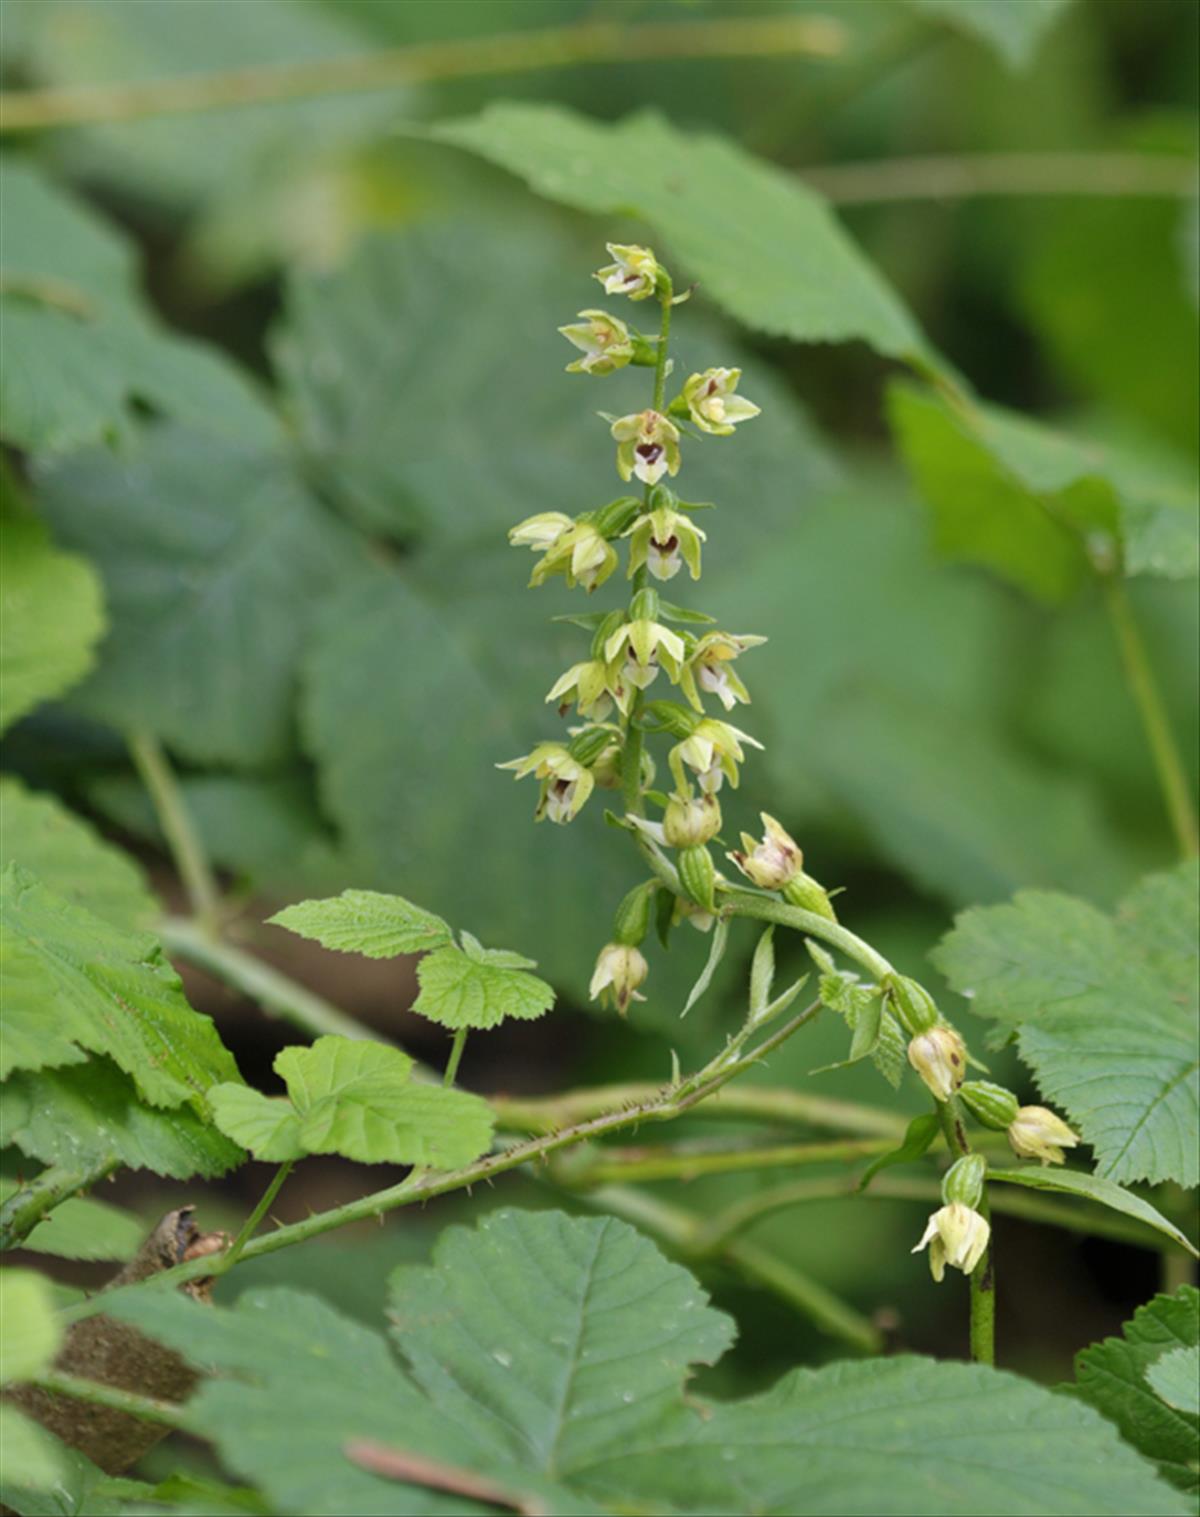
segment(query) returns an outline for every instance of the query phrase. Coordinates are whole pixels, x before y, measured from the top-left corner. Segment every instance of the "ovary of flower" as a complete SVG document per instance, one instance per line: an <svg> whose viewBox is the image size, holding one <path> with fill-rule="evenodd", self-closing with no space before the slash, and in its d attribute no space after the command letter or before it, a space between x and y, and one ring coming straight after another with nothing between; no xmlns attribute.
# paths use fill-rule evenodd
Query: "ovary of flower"
<svg viewBox="0 0 1200 1517"><path fill-rule="evenodd" d="M625 1015L631 1000L642 1001L646 998L636 992L648 975L648 964L641 952L634 946L612 943L603 948L598 956L589 988L589 999L605 1002L611 999L621 1015Z"/></svg>
<svg viewBox="0 0 1200 1517"><path fill-rule="evenodd" d="M1016 1119L1007 1128L1008 1140L1015 1153L1021 1158L1036 1158L1044 1165L1065 1162L1064 1149L1072 1149L1080 1143L1080 1138L1068 1125L1051 1110L1040 1106L1024 1106L1019 1108Z"/></svg>
<svg viewBox="0 0 1200 1517"><path fill-rule="evenodd" d="M972 1273L988 1245L990 1230L987 1220L977 1212L961 1203L950 1203L931 1215L923 1236L911 1252L916 1253L928 1245L931 1272L935 1282L943 1279L947 1263L968 1275Z"/></svg>
<svg viewBox="0 0 1200 1517"><path fill-rule="evenodd" d="M732 710L736 702L750 703L750 695L744 683L732 668L732 663L742 652L766 642L765 637L714 632L706 634L699 639L687 660L680 681L681 689L696 710L703 710L700 691L716 695L726 711Z"/></svg>
<svg viewBox="0 0 1200 1517"><path fill-rule="evenodd" d="M640 619L623 624L606 642L604 652L610 667L623 657L624 662L620 677L640 689L645 689L657 678L660 662L674 682L678 678L686 650L681 638L665 626L650 620Z"/></svg>
<svg viewBox="0 0 1200 1517"><path fill-rule="evenodd" d="M644 564L656 579L663 581L673 579L685 561L693 580L699 579L701 571L701 546L707 535L684 514L667 507L663 507L637 517L627 535L631 537L628 574L631 579Z"/></svg>
<svg viewBox="0 0 1200 1517"><path fill-rule="evenodd" d="M577 522L555 539L534 568L530 580L530 587L540 586L548 579L560 573L564 574L569 588L581 583L589 593L605 582L617 567L618 553L601 533L589 522Z"/></svg>
<svg viewBox="0 0 1200 1517"><path fill-rule="evenodd" d="M680 469L679 429L662 414L652 409L618 418L611 425L611 434L618 443L617 467L622 480L629 481L634 475L645 484L654 485L667 473L674 477Z"/></svg>
<svg viewBox="0 0 1200 1517"><path fill-rule="evenodd" d="M514 770L518 780L531 773L541 781L541 791L534 820L546 818L556 823L567 823L576 816L594 788L595 781L589 769L577 761L563 744L550 742L537 745L528 755L498 764L497 768Z"/></svg>
<svg viewBox="0 0 1200 1517"><path fill-rule="evenodd" d="M602 723L615 703L623 715L627 714L632 692L621 676L602 660L595 659L573 665L557 680L545 698L547 702L559 701L564 709L575 703L580 715Z"/></svg>
<svg viewBox="0 0 1200 1517"><path fill-rule="evenodd" d="M743 850L731 852L726 855L752 883L765 890L778 890L801 871L804 858L799 847L777 820L765 813L760 813L764 831L763 840L756 842L749 834L741 833Z"/></svg>
<svg viewBox="0 0 1200 1517"><path fill-rule="evenodd" d="M683 769L684 764L695 771L702 792L714 793L720 789L723 778L727 777L734 789L739 783L738 763L744 761L743 742L761 750L763 745L744 732L727 723L706 717L696 727L690 735L670 750L669 763L680 791L685 793L687 784Z"/></svg>
<svg viewBox="0 0 1200 1517"><path fill-rule="evenodd" d="M593 276L602 283L606 294L623 294L634 300L643 300L655 295L660 273L660 265L651 249L635 245L605 244L614 263L599 270Z"/></svg>
<svg viewBox="0 0 1200 1517"><path fill-rule="evenodd" d="M546 512L530 516L509 530L508 536L511 546L527 546L536 552L544 552L574 526L574 519L562 512Z"/></svg>
<svg viewBox="0 0 1200 1517"><path fill-rule="evenodd" d="M714 435L731 435L737 424L760 414L760 408L745 398L735 393L741 376L741 369L718 367L693 375L684 384L683 396L690 418L701 430Z"/></svg>
<svg viewBox="0 0 1200 1517"><path fill-rule="evenodd" d="M589 309L578 313L582 321L558 327L558 331L585 355L567 365L566 371L604 376L628 364L634 353L633 340L625 323L601 310Z"/></svg>

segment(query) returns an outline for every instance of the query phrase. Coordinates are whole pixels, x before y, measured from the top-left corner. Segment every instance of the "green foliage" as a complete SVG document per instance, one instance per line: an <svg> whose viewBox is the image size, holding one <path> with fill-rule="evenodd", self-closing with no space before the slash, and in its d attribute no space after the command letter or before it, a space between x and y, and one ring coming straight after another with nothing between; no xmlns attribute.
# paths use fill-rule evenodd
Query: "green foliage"
<svg viewBox="0 0 1200 1517"><path fill-rule="evenodd" d="M43 527L7 497L0 509L0 625L3 651L0 655L0 731L44 701L60 696L93 667L95 646L106 626L100 582L86 560L55 549Z"/></svg>
<svg viewBox="0 0 1200 1517"><path fill-rule="evenodd" d="M1200 1347L1194 1345L1169 1351L1147 1368L1146 1377L1155 1392L1169 1407L1194 1417L1200 1416Z"/></svg>
<svg viewBox="0 0 1200 1517"><path fill-rule="evenodd" d="M0 1385L29 1378L50 1365L61 1341L61 1330L46 1280L33 1272L17 1269L0 1270ZM0 1441L4 1454L4 1481L44 1490L54 1486L61 1468L53 1438L12 1406L0 1405Z"/></svg>
<svg viewBox="0 0 1200 1517"><path fill-rule="evenodd" d="M1144 1199L1107 1178L1057 1167L1028 1164L1015 1169L995 1168L989 1170L989 1178L1004 1183L1015 1183L1030 1189L1068 1194L1091 1200L1146 1224L1197 1257L1197 1250L1184 1234Z"/></svg>
<svg viewBox="0 0 1200 1517"><path fill-rule="evenodd" d="M1194 1352L1200 1337L1200 1291L1185 1285L1172 1295L1161 1294L1139 1309L1124 1327L1121 1338L1109 1338L1081 1352L1076 1358L1076 1383L1065 1388L1116 1424L1124 1439L1156 1465L1164 1478L1187 1493L1200 1490L1200 1477L1196 1457L1198 1423L1196 1415L1164 1401L1151 1375L1170 1354Z"/></svg>
<svg viewBox="0 0 1200 1517"><path fill-rule="evenodd" d="M865 1190L874 1176L883 1169L899 1164L915 1162L923 1157L940 1133L940 1118L936 1111L915 1116L907 1126L903 1140L896 1148L875 1158L864 1170L858 1182L858 1189Z"/></svg>
<svg viewBox="0 0 1200 1517"><path fill-rule="evenodd" d="M925 368L939 362L906 310L846 235L820 196L794 179L721 138L681 130L654 114L642 114L614 124L600 123L561 108L497 102L475 118L440 124L431 130L434 138L468 149L524 178L537 193L596 215L633 212L660 233L679 268L680 284L699 279L710 296L747 326L803 342L864 340L885 356L904 358Z"/></svg>
<svg viewBox="0 0 1200 1517"><path fill-rule="evenodd" d="M134 1252L143 1237L145 1229L141 1221L127 1212L94 1198L75 1196L61 1203L22 1240L22 1249L66 1259L124 1261ZM16 1181L0 1178L0 1202L6 1201L21 1188Z"/></svg>
<svg viewBox="0 0 1200 1517"><path fill-rule="evenodd" d="M347 890L334 899L303 901L278 912L269 921L336 951L364 954L368 958L388 958L435 949L452 941L451 929L441 918L398 896L363 890Z"/></svg>
<svg viewBox="0 0 1200 1517"><path fill-rule="evenodd" d="M841 1068L869 1056L878 1071L894 1089L898 1088L906 1068L907 1040L894 1015L884 1008L877 988L865 986L853 972L836 969L830 953L810 940L807 949L820 970L819 991L822 1003L842 1016L853 1034L849 1058L826 1068Z"/></svg>
<svg viewBox="0 0 1200 1517"><path fill-rule="evenodd" d="M115 1312L219 1373L188 1403L188 1426L216 1444L225 1468L257 1483L277 1509L313 1512L461 1512L463 1499L370 1473L346 1446L368 1444L483 1475L510 1499L564 1513L630 1510L821 1513L833 1511L951 1514L974 1510L998 1514L1182 1514L1182 1504L1094 1412L1002 1372L910 1357L792 1372L765 1395L717 1404L683 1392L687 1365L716 1357L730 1340L730 1323L708 1307L697 1284L619 1221L503 1212L486 1219L473 1233L443 1233L432 1268L403 1268L394 1280L394 1329L405 1368L392 1361L382 1338L308 1297L277 1289L243 1295L236 1310L208 1312L177 1296L145 1294L114 1303ZM932 1408L953 1404L954 1417L931 1416Z"/></svg>
<svg viewBox="0 0 1200 1517"><path fill-rule="evenodd" d="M136 929L151 924L160 911L140 868L128 854L101 839L93 828L50 795L31 792L18 780L7 776L0 779L0 806L4 823L0 846L0 869L15 861L60 895L120 928Z"/></svg>
<svg viewBox="0 0 1200 1517"><path fill-rule="evenodd" d="M549 984L526 971L534 962L502 951L484 949L464 934L464 948L448 946L437 949L418 964L419 996L412 1009L449 1029L494 1027L508 1017L524 1020L540 1018L555 1002L554 990Z"/></svg>
<svg viewBox="0 0 1200 1517"><path fill-rule="evenodd" d="M493 1117L485 1101L469 1093L411 1081L413 1061L397 1049L375 1043L325 1035L308 1048L286 1048L276 1057L274 1068L287 1085L288 1101L266 1097L242 1085L224 1084L210 1092L209 1101L216 1122L223 1132L261 1159L278 1163L297 1159L306 1153L337 1153L361 1163L383 1163L458 1168L477 1158L491 1143Z"/></svg>
<svg viewBox="0 0 1200 1517"><path fill-rule="evenodd" d="M950 25L989 44L1010 67L1021 70L1029 65L1043 36L1071 4L1071 0L968 0L905 0L909 6L923 15L944 20Z"/></svg>
<svg viewBox="0 0 1200 1517"><path fill-rule="evenodd" d="M1198 1178L1195 1142L1200 1096L1196 1046L1197 906L1195 863L1143 879L1113 918L1071 897L1031 891L1018 893L1011 904L966 911L935 953L936 962L956 989L973 994L973 1010L996 1021L1004 1035L1015 1031L1020 1055L1031 1067L1045 1096L1065 1108L1094 1150L1102 1173L1113 1181L1174 1179L1193 1187Z"/></svg>

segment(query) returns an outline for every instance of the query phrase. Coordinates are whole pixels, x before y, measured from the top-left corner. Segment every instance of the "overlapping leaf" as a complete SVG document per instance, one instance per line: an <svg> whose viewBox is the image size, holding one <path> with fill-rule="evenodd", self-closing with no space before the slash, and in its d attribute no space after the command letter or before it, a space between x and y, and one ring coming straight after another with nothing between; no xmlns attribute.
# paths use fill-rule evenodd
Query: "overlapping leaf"
<svg viewBox="0 0 1200 1517"><path fill-rule="evenodd" d="M1146 1378L1158 1397L1171 1408L1194 1417L1200 1416L1200 1347L1195 1345L1168 1351L1147 1369Z"/></svg>
<svg viewBox="0 0 1200 1517"><path fill-rule="evenodd" d="M1198 1178L1195 1136L1200 1115L1200 1065L1197 1046L1197 891L1195 863L1144 879L1112 918L1072 897L1031 891L1018 893L1011 904L965 911L934 957L955 988L972 996L975 1011L996 1021L1002 1032L1016 1031L1021 1056L1031 1065L1044 1095L1065 1108L1095 1150L1100 1173L1115 1181L1174 1179L1192 1187Z"/></svg>
<svg viewBox="0 0 1200 1517"><path fill-rule="evenodd" d="M554 990L548 983L527 971L532 961L519 959L515 966L506 951L485 950L469 942L463 950L452 945L437 949L420 962L417 972L421 990L413 1010L448 1028L492 1028L507 1018L537 1019L554 1005Z"/></svg>

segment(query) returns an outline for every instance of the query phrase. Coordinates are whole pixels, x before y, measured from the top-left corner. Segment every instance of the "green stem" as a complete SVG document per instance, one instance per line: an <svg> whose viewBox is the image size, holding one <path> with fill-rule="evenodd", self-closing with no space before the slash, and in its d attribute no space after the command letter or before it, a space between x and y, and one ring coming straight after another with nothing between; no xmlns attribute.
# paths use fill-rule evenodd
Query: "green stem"
<svg viewBox="0 0 1200 1517"><path fill-rule="evenodd" d="M824 940L861 965L878 981L895 972L893 965L866 942L840 924L814 913L772 898L732 888L722 894L720 907L732 915L776 923Z"/></svg>
<svg viewBox="0 0 1200 1517"><path fill-rule="evenodd" d="M224 1273L233 1267L254 1235L292 1169L295 1161L286 1161L280 1165L263 1195L236 1237L233 1243L219 1261L219 1273Z"/></svg>
<svg viewBox="0 0 1200 1517"><path fill-rule="evenodd" d="M1182 857L1187 858L1200 854L1200 829L1188 777L1152 667L1123 582L1114 575L1108 575L1102 580L1105 602L1115 635L1128 688L1137 707L1152 755L1166 810Z"/></svg>
<svg viewBox="0 0 1200 1517"><path fill-rule="evenodd" d="M176 1404L144 1396L112 1385L100 1383L61 1371L47 1370L26 1382L52 1393L131 1415L172 1429L181 1430L186 1427L184 1410Z"/></svg>
<svg viewBox="0 0 1200 1517"><path fill-rule="evenodd" d="M164 749L154 736L146 732L133 731L127 735L127 743L135 765L147 790L199 927L210 935L215 935L219 924L220 893L203 845L193 823Z"/></svg>
<svg viewBox="0 0 1200 1517"><path fill-rule="evenodd" d="M116 1158L106 1160L93 1168L51 1167L10 1196L0 1208L0 1251L18 1247L57 1206L108 1176L118 1166Z"/></svg>
<svg viewBox="0 0 1200 1517"><path fill-rule="evenodd" d="M737 1173L766 1169L800 1167L830 1163L851 1163L889 1151L895 1146L893 1137L845 1140L837 1142L701 1151L661 1149L605 1150L587 1156L566 1170L573 1188L616 1183L642 1183L672 1179L690 1180L714 1174Z"/></svg>
<svg viewBox="0 0 1200 1517"><path fill-rule="evenodd" d="M466 1042L469 1029L464 1026L456 1032L449 1057L445 1069L442 1082L443 1086L448 1087L453 1086Z"/></svg>
<svg viewBox="0 0 1200 1517"><path fill-rule="evenodd" d="M972 1361L995 1365L995 1276L992 1246L990 1242L969 1277L970 1295L969 1314L970 1352ZM947 1101L936 1103L948 1149L953 1154L965 1155L972 1152L958 1096L952 1095ZM980 1201L975 1209L990 1225L991 1211L986 1181Z"/></svg>

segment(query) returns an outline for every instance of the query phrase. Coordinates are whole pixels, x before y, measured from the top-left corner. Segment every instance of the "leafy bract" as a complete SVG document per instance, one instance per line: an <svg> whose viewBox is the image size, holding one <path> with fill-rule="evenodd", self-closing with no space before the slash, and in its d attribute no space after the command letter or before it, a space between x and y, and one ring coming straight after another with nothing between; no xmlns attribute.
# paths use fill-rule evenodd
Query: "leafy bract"
<svg viewBox="0 0 1200 1517"><path fill-rule="evenodd" d="M365 890L347 890L333 899L301 901L280 911L268 921L333 950L363 954L370 958L387 958L435 949L452 941L450 928L444 920L399 896Z"/></svg>
<svg viewBox="0 0 1200 1517"><path fill-rule="evenodd" d="M1179 1229L1141 1197L1106 1178L1063 1168L1031 1164L1013 1169L997 1168L989 1169L989 1178L1002 1183L1015 1183L1031 1189L1071 1194L1096 1202L1139 1221L1159 1232L1199 1258L1196 1248Z"/></svg>
<svg viewBox="0 0 1200 1517"><path fill-rule="evenodd" d="M141 1221L126 1211L90 1197L74 1196L56 1205L21 1242L22 1249L62 1258L85 1260L124 1260L130 1257L144 1237L145 1229ZM15 1181L0 1178L0 1202L5 1202L22 1187Z"/></svg>
<svg viewBox="0 0 1200 1517"><path fill-rule="evenodd" d="M285 457L274 450L229 442L222 447L193 429L169 425L148 428L131 458L93 450L40 467L41 503L64 543L84 551L102 574L112 624L102 664L72 698L82 711L116 727L146 727L186 756L204 762L262 764L290 752L297 657L325 599L362 559L363 547L312 498Z"/></svg>
<svg viewBox="0 0 1200 1517"><path fill-rule="evenodd" d="M1019 893L1010 904L966 911L936 951L935 960L956 990L972 995L974 1011L995 1020L1001 1033L1016 1032L1020 1055L1032 1068L1045 1096L1064 1107L1095 1151L1101 1174L1114 1181L1173 1179L1193 1187L1199 1178L1195 1138L1200 1110L1200 1070L1197 1053L1197 879L1195 862L1143 879L1113 917L1069 896L1031 891Z"/></svg>
<svg viewBox="0 0 1200 1517"><path fill-rule="evenodd" d="M820 971L819 992L821 1003L842 1016L853 1035L848 1059L825 1068L841 1068L869 1055L878 1071L894 1089L899 1087L906 1065L907 1041L894 1015L883 1007L877 987L864 985L854 973L837 968L831 955L820 944L808 939L806 947Z"/></svg>
<svg viewBox="0 0 1200 1517"><path fill-rule="evenodd" d="M1044 35L1073 0L905 0L909 7L932 18L943 19L950 25L989 44L1011 68L1022 69L1030 63Z"/></svg>
<svg viewBox="0 0 1200 1517"><path fill-rule="evenodd" d="M468 149L524 178L537 193L596 215L631 212L648 222L666 243L679 287L697 279L709 296L749 327L805 342L864 340L881 353L933 367L937 360L909 313L844 232L822 198L796 179L723 138L678 129L656 114L641 114L609 125L555 106L497 102L476 117L440 124L429 130L436 139Z"/></svg>
<svg viewBox="0 0 1200 1517"><path fill-rule="evenodd" d="M1155 1392L1169 1407L1194 1417L1200 1416L1200 1346L1193 1346L1170 1350L1148 1368L1146 1378Z"/></svg>
<svg viewBox="0 0 1200 1517"><path fill-rule="evenodd" d="M0 432L13 445L42 452L59 452L131 431L133 401L142 401L218 436L262 443L277 437L278 424L249 381L220 353L162 329L139 298L134 253L125 237L63 191L47 183L29 162L7 161L0 177L0 275L6 363L0 391Z"/></svg>
<svg viewBox="0 0 1200 1517"><path fill-rule="evenodd" d="M0 1088L0 1139L45 1164L97 1169L113 1162L181 1180L196 1175L216 1178L244 1159L243 1150L212 1125L207 1110L201 1115L187 1104L163 1111L143 1103L134 1082L108 1059L94 1056L88 1063L12 1074Z"/></svg>
<svg viewBox="0 0 1200 1517"><path fill-rule="evenodd" d="M338 1153L359 1162L424 1165L451 1170L471 1162L490 1146L494 1118L485 1101L466 1092L411 1082L413 1061L397 1049L371 1042L326 1035L310 1046L283 1049L273 1067L286 1083L289 1100L269 1098L239 1085L218 1086L209 1096L215 1119L222 1130L261 1159L277 1162L294 1160L306 1153Z"/></svg>
<svg viewBox="0 0 1200 1517"><path fill-rule="evenodd" d="M4 502L0 514L0 731L41 703L64 693L93 667L95 646L105 628L102 591L93 569L78 556L57 550L38 521Z"/></svg>
<svg viewBox="0 0 1200 1517"><path fill-rule="evenodd" d="M1149 1374L1174 1352L1194 1352L1200 1337L1200 1291L1186 1285L1171 1295L1160 1294L1136 1312L1118 1338L1109 1338L1082 1351L1075 1359L1075 1384L1065 1388L1116 1424L1125 1440L1156 1465L1164 1478L1185 1491L1195 1493L1200 1487L1196 1450L1199 1424L1196 1415L1164 1402Z"/></svg>
<svg viewBox="0 0 1200 1517"><path fill-rule="evenodd" d="M491 1028L508 1018L537 1019L554 1005L554 990L549 984L521 967L488 959L489 950L460 949L452 945L437 949L419 963L417 973L421 991L412 1009L447 1028Z"/></svg>
<svg viewBox="0 0 1200 1517"><path fill-rule="evenodd" d="M54 891L115 925L132 928L147 926L160 910L137 863L126 853L101 839L91 825L65 808L54 796L29 791L16 777L6 776L0 779L0 811L3 815L3 828L0 832L0 869L15 861Z"/></svg>
<svg viewBox="0 0 1200 1517"><path fill-rule="evenodd" d="M936 544L947 557L986 566L1042 601L1056 603L1070 595L1089 574L1089 538L1094 534L1117 538L1127 573L1192 577L1200 564L1200 540L1195 483L1186 467L1173 468L1155 456L1122 448L1119 442L1081 440L1000 408L967 403L954 407L932 393L899 383L890 392L889 413L902 450L917 483L933 508Z"/></svg>
<svg viewBox="0 0 1200 1517"><path fill-rule="evenodd" d="M406 1369L392 1361L382 1338L307 1296L284 1290L249 1291L234 1310L207 1311L175 1293L143 1293L113 1302L113 1311L217 1373L187 1405L188 1427L215 1442L225 1468L258 1483L276 1508L330 1515L347 1509L380 1514L462 1512L465 1500L398 1477L389 1483L365 1469L355 1449L420 1457L486 1477L513 1505L566 1513L849 1513L951 1517L973 1511L1001 1517L1183 1514L1184 1505L1094 1411L1002 1371L910 1357L792 1372L768 1393L737 1403L712 1403L683 1393L688 1366L713 1360L731 1340L731 1324L710 1308L694 1279L617 1220L500 1212L469 1233L452 1229L440 1238L432 1267L402 1267L393 1286L394 1332Z"/></svg>

